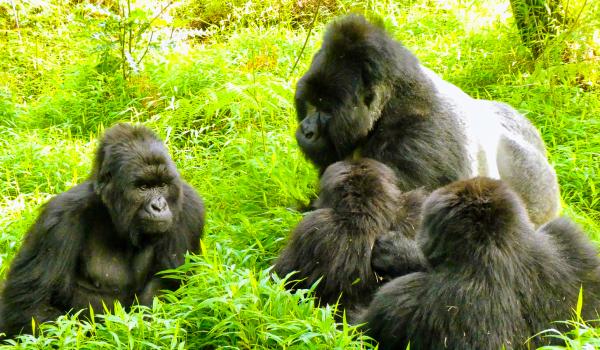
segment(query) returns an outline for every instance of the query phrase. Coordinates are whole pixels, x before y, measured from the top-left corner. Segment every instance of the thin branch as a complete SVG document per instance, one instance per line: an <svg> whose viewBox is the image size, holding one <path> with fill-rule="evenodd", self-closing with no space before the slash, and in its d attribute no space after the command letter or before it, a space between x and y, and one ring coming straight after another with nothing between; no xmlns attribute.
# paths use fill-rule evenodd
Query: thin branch
<svg viewBox="0 0 600 350"><path fill-rule="evenodd" d="M153 37L154 32L153 31L150 33L150 37L146 46L145 50L137 62L136 65L139 66L141 62L147 53L151 44Z"/></svg>
<svg viewBox="0 0 600 350"><path fill-rule="evenodd" d="M321 6L321 1L319 1L312 20L306 37L302 48L298 55L294 64L289 74L291 76L293 73L298 64L301 57L306 47L316 20Z"/></svg>
<svg viewBox="0 0 600 350"><path fill-rule="evenodd" d="M127 27L128 37L128 51L130 56L133 57L132 46L133 34L131 18L131 0L127 0L128 13L127 14Z"/></svg>
<svg viewBox="0 0 600 350"><path fill-rule="evenodd" d="M154 21L158 18L165 12L167 8L171 6L174 2L175 1L171 1L161 9L148 23L140 27L140 28L136 34L135 33L135 37L138 37L140 35L151 26Z"/></svg>
<svg viewBox="0 0 600 350"><path fill-rule="evenodd" d="M11 0L11 2L12 8L14 12L15 22L17 30L17 34L19 38L19 40L22 46L23 42L22 37L20 31L19 18L17 9L14 0Z"/></svg>
<svg viewBox="0 0 600 350"><path fill-rule="evenodd" d="M125 37L126 31L124 18L125 16L125 7L121 3L120 7L121 11L121 15L122 15L120 23L119 23L121 34L119 37L120 44L121 48L122 70L122 74L123 76L124 82L127 82L127 64L125 50Z"/></svg>

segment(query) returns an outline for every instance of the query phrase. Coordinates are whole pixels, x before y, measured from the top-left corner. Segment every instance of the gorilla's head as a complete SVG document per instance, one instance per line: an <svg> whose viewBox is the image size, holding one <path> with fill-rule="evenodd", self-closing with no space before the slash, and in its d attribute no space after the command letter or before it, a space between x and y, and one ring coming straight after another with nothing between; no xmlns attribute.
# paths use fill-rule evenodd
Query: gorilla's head
<svg viewBox="0 0 600 350"><path fill-rule="evenodd" d="M460 262L473 262L477 256L489 256L489 249L498 248L498 251L505 251L504 246L514 244L524 232L533 232L533 227L528 218L524 206L516 193L512 190L504 182L484 177L478 177L467 180L457 181L435 191L428 197L423 206L422 232L419 236L419 240L424 253L433 266L445 261Z"/></svg>
<svg viewBox="0 0 600 350"><path fill-rule="evenodd" d="M135 245L145 241L151 241L168 231L180 211L182 204L182 185L178 172L165 147L155 134L143 126L132 126L128 124L119 124L106 131L97 151L92 176L95 190L108 210L114 224L120 234L127 235ZM147 239L141 239L142 235Z"/></svg>
<svg viewBox="0 0 600 350"><path fill-rule="evenodd" d="M384 30L370 23L361 16L350 15L333 22L327 29L322 46L314 56L309 71L298 81L296 89L295 102L299 124L296 134L297 142L306 156L322 169L333 162L344 159L365 140L379 119L395 88L393 79L396 75L398 61L407 61L397 56L399 44L387 35ZM415 56L409 56L410 64L416 64Z"/></svg>
<svg viewBox="0 0 600 350"><path fill-rule="evenodd" d="M357 160L335 162L327 168L320 181L320 194L315 206L319 208L332 208L336 212L351 220L361 220L366 219L373 225L381 230L389 228L396 215L399 204L401 193L396 186L396 176L392 169L377 161L367 158Z"/></svg>

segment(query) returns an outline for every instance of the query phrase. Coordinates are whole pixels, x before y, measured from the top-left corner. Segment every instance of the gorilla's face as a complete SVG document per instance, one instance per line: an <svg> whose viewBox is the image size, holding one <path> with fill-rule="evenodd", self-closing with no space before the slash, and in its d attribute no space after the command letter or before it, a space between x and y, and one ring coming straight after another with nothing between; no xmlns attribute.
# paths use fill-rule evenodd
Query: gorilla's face
<svg viewBox="0 0 600 350"><path fill-rule="evenodd" d="M367 137L380 116L383 105L388 101L384 97L382 85L365 76L364 62L360 62L360 58L348 58L343 55L333 55L322 48L315 56L309 70L299 81L296 88L295 102L299 124L296 133L297 142L306 156L322 169L334 162L348 157Z"/></svg>
<svg viewBox="0 0 600 350"><path fill-rule="evenodd" d="M105 162L101 165L97 191L108 210L115 225L120 233L129 235L132 242L137 245L142 241L153 240L170 229L181 208L182 186L178 173L174 164L160 141L153 139L146 140L107 146Z"/></svg>
<svg viewBox="0 0 600 350"><path fill-rule="evenodd" d="M129 175L129 182L123 186L124 201L128 202L132 209L131 214L131 222L130 226L137 227L140 232L146 234L151 234L164 233L170 228L173 221L173 210L177 209L181 190L179 180L177 174L173 171L175 167L170 167L168 163L162 161L159 156L154 162L143 164L138 168L125 171L125 175Z"/></svg>

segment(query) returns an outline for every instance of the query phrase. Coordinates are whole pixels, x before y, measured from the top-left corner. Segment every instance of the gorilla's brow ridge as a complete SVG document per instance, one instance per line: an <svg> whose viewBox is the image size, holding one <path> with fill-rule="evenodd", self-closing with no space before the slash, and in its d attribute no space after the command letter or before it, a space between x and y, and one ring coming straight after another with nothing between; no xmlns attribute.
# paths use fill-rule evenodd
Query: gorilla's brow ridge
<svg viewBox="0 0 600 350"><path fill-rule="evenodd" d="M175 176L168 165L164 163L160 164L148 164L141 168L136 181L142 181L148 183L160 182L168 183L172 182Z"/></svg>

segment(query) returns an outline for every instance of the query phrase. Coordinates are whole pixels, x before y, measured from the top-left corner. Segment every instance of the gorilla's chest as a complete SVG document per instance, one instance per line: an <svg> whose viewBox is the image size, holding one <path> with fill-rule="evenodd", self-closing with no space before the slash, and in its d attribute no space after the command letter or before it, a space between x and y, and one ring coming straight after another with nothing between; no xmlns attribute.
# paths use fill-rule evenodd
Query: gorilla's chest
<svg viewBox="0 0 600 350"><path fill-rule="evenodd" d="M116 299L127 305L132 303L135 295L143 288L149 278L151 266L154 256L153 246L142 249L137 249L128 245L118 244L118 241L105 239L96 235L88 239L79 260L76 284L73 297L73 306L85 308L90 304L96 309L101 310L103 301L109 308Z"/></svg>
<svg viewBox="0 0 600 350"><path fill-rule="evenodd" d="M153 254L153 250L150 248L137 252L117 249L110 250L107 246L106 249L98 249L94 251L89 251L81 258L81 264L83 275L98 288L103 289L102 287L110 289L120 289L124 288L129 289L141 286L145 280L149 269Z"/></svg>

